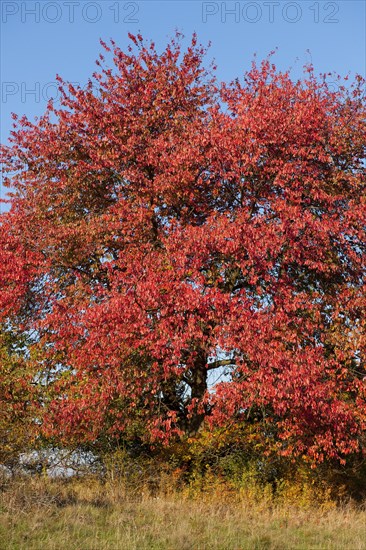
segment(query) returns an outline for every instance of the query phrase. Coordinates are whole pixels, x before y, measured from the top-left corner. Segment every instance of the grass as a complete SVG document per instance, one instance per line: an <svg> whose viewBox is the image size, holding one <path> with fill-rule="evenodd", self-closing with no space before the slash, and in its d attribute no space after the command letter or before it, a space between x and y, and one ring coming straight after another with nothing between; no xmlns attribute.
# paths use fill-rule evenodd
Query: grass
<svg viewBox="0 0 366 550"><path fill-rule="evenodd" d="M4 484L0 502L0 550L156 550L160 549L183 550L305 549L366 550L366 510L348 503L337 507L331 502L314 505L274 500L265 492L255 496L253 489L234 494L219 487L207 492L170 489L168 479L163 487L156 489L141 486L134 490L119 481L110 481L104 484L95 479L69 480L26 479Z"/></svg>

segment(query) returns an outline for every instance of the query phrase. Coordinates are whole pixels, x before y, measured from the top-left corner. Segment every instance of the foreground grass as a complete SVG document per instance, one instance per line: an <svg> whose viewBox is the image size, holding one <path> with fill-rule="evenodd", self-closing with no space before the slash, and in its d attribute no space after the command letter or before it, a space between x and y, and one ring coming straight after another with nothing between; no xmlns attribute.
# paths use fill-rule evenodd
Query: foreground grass
<svg viewBox="0 0 366 550"><path fill-rule="evenodd" d="M337 549L357 550L366 549L366 511L351 505L336 507L329 503L322 506L305 506L295 503L275 502L263 493L257 497L251 492L233 495L219 491L198 495L187 492L167 489L158 492L147 489L133 492L117 482L102 484L95 480L73 480L66 482L32 479L15 482L4 488L0 503L0 550L118 550L146 549L198 550L220 549L224 550L285 549Z"/></svg>

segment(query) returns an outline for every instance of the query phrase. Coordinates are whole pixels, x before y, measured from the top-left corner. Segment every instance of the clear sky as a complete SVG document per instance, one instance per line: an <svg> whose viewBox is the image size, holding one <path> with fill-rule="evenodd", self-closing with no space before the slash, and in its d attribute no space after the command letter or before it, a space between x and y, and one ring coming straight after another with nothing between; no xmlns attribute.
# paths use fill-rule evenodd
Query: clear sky
<svg viewBox="0 0 366 550"><path fill-rule="evenodd" d="M366 75L366 0L309 1L305 0L289 1L209 1L192 0L176 1L80 0L28 1L0 0L1 16L1 143L6 142L11 128L11 111L31 118L44 112L48 97L57 97L55 78L56 72L66 80L84 85L95 69L94 63L101 49L98 39L108 40L111 36L123 49L129 41L126 34L140 32L146 38L154 40L159 48L163 48L176 29L182 32L188 39L194 30L202 43L212 42L209 59L214 58L218 66L218 77L223 80L232 80L248 69L255 53L260 60L274 49L278 48L274 61L282 70L292 67L294 76L300 76L302 64L312 61L317 72L335 71L342 75L349 73Z"/></svg>

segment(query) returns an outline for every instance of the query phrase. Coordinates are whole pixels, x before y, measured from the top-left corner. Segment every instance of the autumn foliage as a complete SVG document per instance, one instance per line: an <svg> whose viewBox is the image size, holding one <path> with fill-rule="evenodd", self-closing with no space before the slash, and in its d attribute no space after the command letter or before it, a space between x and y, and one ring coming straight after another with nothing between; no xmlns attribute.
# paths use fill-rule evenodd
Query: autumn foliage
<svg viewBox="0 0 366 550"><path fill-rule="evenodd" d="M114 57L111 69L101 54L97 71L85 89L75 88L59 79L62 96L61 107L49 103L46 113L36 123L16 116L10 145L2 148L6 184L11 188L9 211L1 215L0 323L19 330L31 340L24 356L24 374L37 371L38 427L43 436L59 441L80 443L106 437L117 442L126 437L152 443L167 443L207 429L248 426L281 455L305 456L316 462L364 452L366 441L366 324L366 167L366 110L362 77L331 90L324 77L315 77L312 67L305 67L302 80L294 81L289 74L277 71L269 58L232 83L220 85L202 63L206 52L195 37L184 52L178 35L161 54L141 37L131 36L132 47L125 53L113 43L101 45Z"/></svg>

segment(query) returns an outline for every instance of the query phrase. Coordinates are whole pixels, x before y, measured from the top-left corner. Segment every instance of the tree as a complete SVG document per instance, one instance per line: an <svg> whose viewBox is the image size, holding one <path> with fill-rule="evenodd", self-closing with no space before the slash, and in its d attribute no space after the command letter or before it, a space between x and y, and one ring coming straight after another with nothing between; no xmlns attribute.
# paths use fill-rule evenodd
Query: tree
<svg viewBox="0 0 366 550"><path fill-rule="evenodd" d="M36 401L35 397L37 388L34 379L35 373L25 369L25 364L23 354L25 343L7 328L1 326L0 337L0 401L1 405L0 412L0 464L12 470L18 467L21 454L31 449L36 436L35 413L33 406Z"/></svg>
<svg viewBox="0 0 366 550"><path fill-rule="evenodd" d="M100 55L99 70L84 90L60 81L61 108L49 103L46 114L33 124L24 117L16 120L10 146L1 148L8 185L12 187L9 212L2 215L2 284L0 297L4 320L33 335L32 349L44 387L42 433L63 441L94 441L102 436L117 441L127 435L154 442L197 433L204 424L212 426L256 422L267 438L285 455L306 455L317 461L363 451L365 428L365 244L366 240L365 147L365 104L360 76L351 87L330 91L324 77L316 78L311 67L306 67L303 80L294 82L288 73L279 73L268 58L231 84L219 84L202 63L206 50L197 44L196 35L184 53L178 35L161 54L139 36L130 36L133 46L123 53L113 41L103 49L113 52L113 70ZM224 379L210 386L211 372Z"/></svg>

